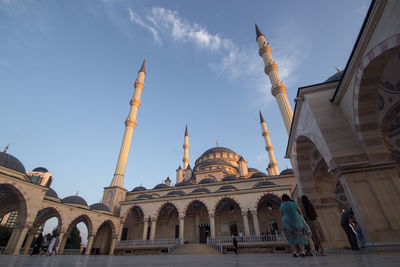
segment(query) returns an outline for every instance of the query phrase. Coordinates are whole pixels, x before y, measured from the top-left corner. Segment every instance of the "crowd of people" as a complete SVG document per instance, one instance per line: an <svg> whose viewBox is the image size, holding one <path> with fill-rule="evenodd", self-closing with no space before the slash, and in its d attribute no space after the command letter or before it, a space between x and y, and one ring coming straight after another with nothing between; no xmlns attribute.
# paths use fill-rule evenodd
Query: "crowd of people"
<svg viewBox="0 0 400 267"><path fill-rule="evenodd" d="M327 256L324 244L326 240L320 224L317 219L318 215L314 207L307 196L303 195L299 200L300 208L288 195L284 194L282 197L282 202L280 206L280 209L282 213L282 219L283 231L290 245L293 257L303 257L313 255L312 250L322 256ZM352 250L357 250L364 247L362 231L360 227L355 220L353 211L350 209L342 212L340 224L345 232Z"/></svg>
<svg viewBox="0 0 400 267"><path fill-rule="evenodd" d="M30 253L31 256L36 255L42 256L43 255L51 256L52 254L57 255L57 247L59 243L59 237L57 233L55 233L52 235L49 233L43 237L43 236L42 232L40 232L34 243L31 254Z"/></svg>

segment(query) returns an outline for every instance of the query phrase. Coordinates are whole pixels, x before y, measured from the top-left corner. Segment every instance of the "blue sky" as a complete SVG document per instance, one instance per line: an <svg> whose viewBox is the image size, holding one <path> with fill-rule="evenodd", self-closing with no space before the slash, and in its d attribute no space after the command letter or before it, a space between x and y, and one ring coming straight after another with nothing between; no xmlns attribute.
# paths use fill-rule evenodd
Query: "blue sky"
<svg viewBox="0 0 400 267"><path fill-rule="evenodd" d="M188 123L190 140L190 166L207 149L215 146L217 140L221 146L229 147L248 161L248 166L265 171L268 161L259 123L258 108L264 113L280 171L291 164L283 158L287 142L287 136L275 99L271 96L269 80L265 74L255 38L254 21L258 24L272 48L272 55L279 66L279 73L288 89L288 97L291 105L299 87L322 82L335 73L335 65L344 68L370 3L366 0L342 1L114 1L22 1L0 0L0 109L1 115L0 148L10 143L9 153L20 159L28 171L39 166L47 167L54 176L53 187L61 198L78 193L90 204L100 201L104 187L110 184L115 168L124 130L124 122L129 110L129 101L133 94L133 84L143 59L147 60L146 79L126 171L125 187L129 190L140 184L150 189L169 176L175 183L175 170L182 164L184 127Z"/></svg>

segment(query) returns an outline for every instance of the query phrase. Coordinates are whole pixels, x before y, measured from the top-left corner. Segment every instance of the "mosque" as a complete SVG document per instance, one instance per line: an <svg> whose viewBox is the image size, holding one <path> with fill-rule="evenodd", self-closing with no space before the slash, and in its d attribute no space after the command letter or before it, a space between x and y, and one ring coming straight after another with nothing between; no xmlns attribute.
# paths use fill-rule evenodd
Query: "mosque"
<svg viewBox="0 0 400 267"><path fill-rule="evenodd" d="M393 0L372 1L372 2L345 69L320 83L299 88L293 112L286 96L286 87L279 78L277 64L271 56L271 47L256 24L256 41L272 86L271 93L276 99L288 137L286 155L291 161L293 168L279 172L266 124L260 111L261 132L265 141L269 162L266 173L248 166L244 156L228 148L218 146L207 150L195 160L193 168L189 165L189 131L186 125L183 141L183 160L176 172L176 182L173 187L169 178L150 189L139 186L129 190L124 188L124 173L138 113L146 72L144 61L138 73L122 143L113 179L104 190L102 201L89 206L81 196L71 196L61 199L51 187L52 176L43 166L27 173L20 160L5 152L0 152L0 219L14 212L14 228L6 247L0 250L2 254L27 254L35 236L44 222L53 217L58 217L59 253L67 252L64 247L72 228L83 221L88 229L88 240L85 254L127 255L149 253L169 253L189 245L206 243L212 249L219 252L228 252L232 235L241 235L240 246L252 252L273 252L286 251L287 243L281 231L280 198L282 194L290 194L294 200L305 193L315 205L329 248L341 248L348 246L345 234L339 225L340 211L345 208L352 208L365 236L366 246L372 248L400 245L400 194L399 165L400 145L399 141L400 103L400 2Z"/></svg>

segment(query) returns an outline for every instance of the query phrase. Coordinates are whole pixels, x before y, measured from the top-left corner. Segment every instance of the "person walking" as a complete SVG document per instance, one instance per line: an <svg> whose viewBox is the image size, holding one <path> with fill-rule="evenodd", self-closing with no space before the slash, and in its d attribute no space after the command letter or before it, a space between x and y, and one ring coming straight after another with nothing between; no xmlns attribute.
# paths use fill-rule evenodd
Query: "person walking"
<svg viewBox="0 0 400 267"><path fill-rule="evenodd" d="M282 220L283 230L288 241L292 249L293 257L297 257L296 245L298 245L301 251L299 256L304 257L305 255L304 249L304 245L308 243L306 235L306 227L303 221L303 219L296 203L290 199L290 197L286 194L282 194L282 202L280 206L280 209L282 213Z"/></svg>
<svg viewBox="0 0 400 267"><path fill-rule="evenodd" d="M343 212L341 216L340 223L341 227L342 227L346 234L352 250L358 250L357 238L356 235L350 225L350 224L354 219L354 214L352 210L350 209L343 211Z"/></svg>
<svg viewBox="0 0 400 267"><path fill-rule="evenodd" d="M238 254L238 242L236 238L237 237L233 237L233 242L234 250L235 254Z"/></svg>
<svg viewBox="0 0 400 267"><path fill-rule="evenodd" d="M58 235L56 232L51 239L47 252L47 255L50 256L54 253L56 256L57 254L57 250L56 250L58 243Z"/></svg>
<svg viewBox="0 0 400 267"><path fill-rule="evenodd" d="M303 195L301 198L301 201L303 209L303 216L306 221L306 222L310 228L312 235L312 242L313 240L315 246L317 246L316 250L320 249L320 255L322 256L326 256L326 252L325 248L324 243L326 240L325 236L319 223L317 220L318 215L314 207L310 201L307 196Z"/></svg>

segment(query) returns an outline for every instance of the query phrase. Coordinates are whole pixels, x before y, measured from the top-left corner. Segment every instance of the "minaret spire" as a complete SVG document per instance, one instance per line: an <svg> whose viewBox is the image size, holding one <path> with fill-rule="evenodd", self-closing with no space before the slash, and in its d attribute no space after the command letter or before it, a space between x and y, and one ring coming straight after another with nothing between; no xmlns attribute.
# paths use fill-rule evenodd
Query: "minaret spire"
<svg viewBox="0 0 400 267"><path fill-rule="evenodd" d="M271 53L271 48L264 38L266 37L262 34L257 25L255 25L256 29L257 42L259 46L259 54L263 59L265 66L264 72L269 76L270 82L272 86L271 91L272 95L276 98L284 124L289 136L292 121L293 113L292 109L287 98L286 91L286 87L280 79L278 72L278 66L272 58Z"/></svg>
<svg viewBox="0 0 400 267"><path fill-rule="evenodd" d="M260 117L260 122L262 131L262 135L264 138L266 146L266 150L267 150L270 161L267 170L270 176L271 175L279 175L278 165L273 151L273 147L270 140L269 135L270 134L268 130L265 122L262 115L261 111L259 111Z"/></svg>
<svg viewBox="0 0 400 267"><path fill-rule="evenodd" d="M135 89L134 94L130 102L130 109L129 114L125 122L126 127L117 164L113 178L110 186L115 186L123 188L124 180L124 175L129 152L132 138L133 131L137 123L136 119L139 108L141 104L140 99L142 91L144 87L145 69L145 65L146 61L144 60L140 70L139 70L137 78L134 85Z"/></svg>
<svg viewBox="0 0 400 267"><path fill-rule="evenodd" d="M186 170L189 164L189 139L187 123L185 129L184 142L183 149L184 149L183 166L183 170Z"/></svg>

